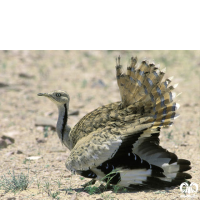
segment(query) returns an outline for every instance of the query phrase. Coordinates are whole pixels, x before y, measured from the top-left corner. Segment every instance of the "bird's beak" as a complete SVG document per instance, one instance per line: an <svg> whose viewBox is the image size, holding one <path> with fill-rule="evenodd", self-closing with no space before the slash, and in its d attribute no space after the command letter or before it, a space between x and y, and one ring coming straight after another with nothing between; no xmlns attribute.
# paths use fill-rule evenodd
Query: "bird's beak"
<svg viewBox="0 0 200 200"><path fill-rule="evenodd" d="M42 96L49 97L49 94L47 93L38 93L38 96Z"/></svg>

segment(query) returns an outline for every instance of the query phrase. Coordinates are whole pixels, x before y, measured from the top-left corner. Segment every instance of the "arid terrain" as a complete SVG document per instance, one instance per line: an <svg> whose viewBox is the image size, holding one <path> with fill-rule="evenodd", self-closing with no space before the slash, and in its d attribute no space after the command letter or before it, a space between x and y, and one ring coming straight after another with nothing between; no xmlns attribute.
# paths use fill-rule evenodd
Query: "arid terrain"
<svg viewBox="0 0 200 200"><path fill-rule="evenodd" d="M77 175L73 175L65 168L65 161L70 152L60 142L55 131L55 125L58 113L56 106L46 98L36 96L40 92L49 92L58 89L66 90L70 96L70 113L68 124L72 127L86 114L98 107L109 103L119 101L120 97L116 80L115 69L115 59L119 54L121 57L121 62L125 71L131 56L137 56L139 62L145 59L153 61L157 64L160 64L161 68L167 68L165 78L174 76L173 84L180 83L176 89L176 93L182 93L175 99L181 106L179 110L180 117L176 119L174 125L168 129L162 130L160 137L161 145L168 150L177 154L179 158L187 159L191 161L192 168L189 172L192 176L191 182L197 183L199 187L198 193L195 194L196 199L200 199L200 95L200 51L0 51L0 161L0 199L10 200L13 199L19 200L24 199L44 200L49 199L67 199L71 200L80 199L120 199L192 199L188 197L183 198L179 186L175 187L163 187L159 188L143 187L137 187L131 190L117 187L110 188L98 187L102 183L98 182L86 190L81 186L90 180ZM27 177L28 188L22 191L14 192L11 187L10 191L5 191L5 181L17 176L21 175Z"/></svg>

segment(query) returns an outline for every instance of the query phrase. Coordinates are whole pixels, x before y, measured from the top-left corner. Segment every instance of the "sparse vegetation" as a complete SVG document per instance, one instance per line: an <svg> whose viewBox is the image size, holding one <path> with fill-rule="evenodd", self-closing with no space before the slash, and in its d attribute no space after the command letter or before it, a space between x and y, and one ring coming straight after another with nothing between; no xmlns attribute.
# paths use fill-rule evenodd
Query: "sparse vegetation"
<svg viewBox="0 0 200 200"><path fill-rule="evenodd" d="M19 191L26 190L28 187L30 183L29 176L29 174L25 174L21 172L19 175L16 175L14 171L14 169L12 173L10 171L5 175L1 176L0 183L0 188L3 189L7 194L7 192L11 192L15 193Z"/></svg>
<svg viewBox="0 0 200 200"><path fill-rule="evenodd" d="M40 186L40 182L37 178L37 187L39 190Z"/></svg>
<svg viewBox="0 0 200 200"><path fill-rule="evenodd" d="M90 194L91 195L96 194L100 194L101 192L101 197L105 199L113 199L113 196L110 194L102 194L105 192L109 189L110 191L110 189L114 191L114 193L116 193L120 190L124 192L128 191L127 190L126 188L120 187L117 185L113 185L111 186L110 184L111 180L115 177L118 172L119 174L119 171L115 170L114 170L108 174L104 177L102 179L102 183L103 181L104 185L105 186L101 185L98 187L94 185L90 185L85 188L84 190Z"/></svg>
<svg viewBox="0 0 200 200"><path fill-rule="evenodd" d="M87 86L87 80L85 78L82 82L81 87L84 88Z"/></svg>
<svg viewBox="0 0 200 200"><path fill-rule="evenodd" d="M45 187L48 191L49 190L50 184L50 182L49 181L45 181Z"/></svg>
<svg viewBox="0 0 200 200"><path fill-rule="evenodd" d="M99 190L100 192L99 187L93 186L89 186L84 189L86 191L91 195L92 195L99 192Z"/></svg>
<svg viewBox="0 0 200 200"><path fill-rule="evenodd" d="M58 200L61 198L58 196L60 193L60 191L53 192L49 189L45 190L45 191L48 195L48 196L53 198L54 199Z"/></svg>
<svg viewBox="0 0 200 200"><path fill-rule="evenodd" d="M44 138L47 138L49 134L48 131L48 126L45 126L44 129Z"/></svg>
<svg viewBox="0 0 200 200"><path fill-rule="evenodd" d="M120 187L118 185L114 185L113 187L114 193L117 193L119 191Z"/></svg>
<svg viewBox="0 0 200 200"><path fill-rule="evenodd" d="M115 170L112 171L104 177L103 177L101 181L107 182L106 183L106 187L105 185L106 189L109 185L110 187L110 183L113 178L118 174L116 173L120 173L120 171L115 169Z"/></svg>
<svg viewBox="0 0 200 200"><path fill-rule="evenodd" d="M58 191L56 192L51 194L52 198L56 199L54 198L59 199L61 198L57 196L61 193Z"/></svg>
<svg viewBox="0 0 200 200"><path fill-rule="evenodd" d="M171 131L167 133L167 137L168 139L172 139L173 137L172 133L173 131L172 129Z"/></svg>
<svg viewBox="0 0 200 200"><path fill-rule="evenodd" d="M58 188L62 187L61 186L61 179L62 179L64 174L62 174L60 178L55 181L57 184Z"/></svg>
<svg viewBox="0 0 200 200"><path fill-rule="evenodd" d="M117 199L158 199L169 198L180 199L181 193L179 187L167 189L174 195L167 197L168 193L153 193L158 190L149 190L143 187L139 190L135 189L132 190L114 185L110 186L104 182L100 188L98 183L87 187L98 187L98 189L94 188L87 188L91 192L97 191L92 195L81 186L86 182L86 178L76 175L70 178L70 173L65 167L66 149L61 143L57 136L56 131L47 126L34 126L36 116L41 116L57 120L57 108L52 105L52 103L38 98L36 94L39 92L47 92L56 89L62 89L68 91L71 97L69 111L75 110L79 110L79 115L75 116L69 115L70 124L75 125L81 117L100 106L120 100L120 97L115 75L115 57L121 55L124 71L131 56L137 56L140 62L143 58L153 60L157 63L160 63L161 68L167 67L166 77L175 76L171 84L179 83L178 87L173 91L182 94L175 99L181 105L179 109L180 117L176 119L174 125L169 129L163 129L160 135L160 142L164 147L177 154L179 158L191 160L192 169L191 173L194 178L190 181L199 184L200 171L198 167L198 151L200 148L199 136L200 138L199 123L200 119L198 113L199 102L198 93L199 87L197 87L199 79L199 51L97 51L88 53L86 58L83 51L0 51L0 64L2 72L0 89L2 94L0 110L0 118L2 122L2 134L14 131L17 135L10 136L15 138L15 143L4 149L0 150L1 163L0 166L0 199L8 199L15 192L16 199L19 199L21 195L13 186L8 186L4 176L11 181L13 174L12 169L14 169L16 179L19 180L18 176L22 173L25 181L28 186L23 188L23 193L24 199L71 199L71 197L76 191L78 199L110 199L114 196ZM104 81L106 87L92 87L92 82L100 79ZM28 78L22 79L19 75L22 71L27 74L34 75L34 79ZM5 156L6 152L16 151L23 150L23 154L16 154L9 156ZM25 157L41 155L42 159L28 161ZM48 142L39 144L35 140L37 138L44 139ZM187 142L188 146L180 146L178 145ZM6 174L10 168L11 174ZM3 87L2 83L9 86ZM95 63L91 60L95 57ZM26 175L30 176L26 181ZM111 190L113 193L106 193ZM30 178L34 177L34 182ZM60 158L65 156L64 160ZM29 173L26 172L29 167ZM49 183L49 192L47 189ZM52 110L52 114L48 112ZM189 130L190 134L186 134Z"/></svg>
<svg viewBox="0 0 200 200"><path fill-rule="evenodd" d="M23 164L26 164L27 163L27 159L24 159L23 162Z"/></svg>

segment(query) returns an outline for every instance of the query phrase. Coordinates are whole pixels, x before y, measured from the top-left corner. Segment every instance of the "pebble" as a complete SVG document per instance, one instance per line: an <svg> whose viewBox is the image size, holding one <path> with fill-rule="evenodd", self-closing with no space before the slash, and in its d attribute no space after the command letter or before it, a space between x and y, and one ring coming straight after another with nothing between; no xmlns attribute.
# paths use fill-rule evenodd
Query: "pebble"
<svg viewBox="0 0 200 200"><path fill-rule="evenodd" d="M12 144L11 140L7 139L5 139L5 143L6 141L7 145L11 145Z"/></svg>
<svg viewBox="0 0 200 200"><path fill-rule="evenodd" d="M8 146L6 142L6 141L1 138L0 139L0 149L5 148Z"/></svg>
<svg viewBox="0 0 200 200"><path fill-rule="evenodd" d="M112 193L112 191L107 191L103 193L106 194L107 194L107 195Z"/></svg>
<svg viewBox="0 0 200 200"><path fill-rule="evenodd" d="M34 75L32 75L25 73L19 73L19 77L23 78L30 79L34 78Z"/></svg>
<svg viewBox="0 0 200 200"><path fill-rule="evenodd" d="M43 157L41 156L29 156L31 157L26 157L26 160L37 160Z"/></svg>
<svg viewBox="0 0 200 200"><path fill-rule="evenodd" d="M8 197L7 200L16 200L16 198L14 197Z"/></svg>
<svg viewBox="0 0 200 200"><path fill-rule="evenodd" d="M75 192L71 197L71 199L69 200L77 200L77 197Z"/></svg>
<svg viewBox="0 0 200 200"><path fill-rule="evenodd" d="M11 144L15 142L15 139L11 137L8 135L7 134L9 133L5 134L2 136L1 137L1 138L10 142ZM11 131L11 133L12 133L12 132Z"/></svg>
<svg viewBox="0 0 200 200"><path fill-rule="evenodd" d="M9 84L1 82L0 83L0 87L8 87L9 85Z"/></svg>
<svg viewBox="0 0 200 200"><path fill-rule="evenodd" d="M15 152L13 151L9 152L8 152L4 155L8 157L10 157L8 156L14 155Z"/></svg>
<svg viewBox="0 0 200 200"><path fill-rule="evenodd" d="M85 192L80 192L80 194L79 192L80 196L89 196L89 194Z"/></svg>
<svg viewBox="0 0 200 200"><path fill-rule="evenodd" d="M45 126L43 127L48 126L49 126L53 129L56 129L56 120L55 120L51 118L43 117L39 116L36 118L35 125L36 126Z"/></svg>
<svg viewBox="0 0 200 200"><path fill-rule="evenodd" d="M43 132L44 129L43 126L37 126L36 129L37 131L42 132Z"/></svg>
<svg viewBox="0 0 200 200"><path fill-rule="evenodd" d="M36 138L37 143L45 143L47 141L45 139L41 138Z"/></svg>
<svg viewBox="0 0 200 200"><path fill-rule="evenodd" d="M75 110L73 111L72 111L68 114L71 115L79 115L79 110Z"/></svg>
<svg viewBox="0 0 200 200"><path fill-rule="evenodd" d="M18 131L10 131L12 132L8 132L4 133L2 137L5 136L5 137L15 140L11 137L13 137L20 134L20 132ZM13 142L14 142L14 141L13 140Z"/></svg>
<svg viewBox="0 0 200 200"><path fill-rule="evenodd" d="M18 154L22 154L24 153L20 150L17 150L16 153Z"/></svg>

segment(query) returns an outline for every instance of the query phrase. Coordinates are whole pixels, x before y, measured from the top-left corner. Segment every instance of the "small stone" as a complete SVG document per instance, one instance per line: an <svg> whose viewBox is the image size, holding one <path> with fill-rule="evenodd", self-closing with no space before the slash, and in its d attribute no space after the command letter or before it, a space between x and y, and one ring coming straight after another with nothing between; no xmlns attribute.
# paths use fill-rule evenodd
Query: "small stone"
<svg viewBox="0 0 200 200"><path fill-rule="evenodd" d="M0 82L0 87L7 87L10 86L6 83Z"/></svg>
<svg viewBox="0 0 200 200"><path fill-rule="evenodd" d="M79 110L75 110L73 111L72 111L68 114L71 115L79 115Z"/></svg>
<svg viewBox="0 0 200 200"><path fill-rule="evenodd" d="M183 143L179 146L187 146L189 144Z"/></svg>
<svg viewBox="0 0 200 200"><path fill-rule="evenodd" d="M98 198L95 200L103 200L103 198Z"/></svg>
<svg viewBox="0 0 200 200"><path fill-rule="evenodd" d="M80 192L79 195L82 196L89 196L89 194L85 192Z"/></svg>
<svg viewBox="0 0 200 200"><path fill-rule="evenodd" d="M15 140L11 137L13 137L20 134L20 132L18 131L13 131L5 133L4 133L2 137L4 136L8 138L8 136L10 140L11 139ZM13 142L14 142L14 141L13 140Z"/></svg>
<svg viewBox="0 0 200 200"><path fill-rule="evenodd" d="M26 157L26 160L37 160L43 157L41 156L29 156L31 157Z"/></svg>
<svg viewBox="0 0 200 200"><path fill-rule="evenodd" d="M19 77L24 78L30 79L34 78L34 75L32 75L25 73L19 73Z"/></svg>
<svg viewBox="0 0 200 200"><path fill-rule="evenodd" d="M46 141L46 140L42 138L38 139L40 138L36 138L37 143L45 143Z"/></svg>
<svg viewBox="0 0 200 200"><path fill-rule="evenodd" d="M4 134L1 138L8 141L8 139L11 144L15 142L15 139L11 137L8 135L6 135L9 133ZM9 132L12 133L14 132Z"/></svg>
<svg viewBox="0 0 200 200"><path fill-rule="evenodd" d="M16 200L16 198L14 197L8 197L7 200Z"/></svg>
<svg viewBox="0 0 200 200"><path fill-rule="evenodd" d="M69 200L78 200L76 193L74 193L71 197L71 199Z"/></svg>
<svg viewBox="0 0 200 200"><path fill-rule="evenodd" d="M103 193L106 194L107 194L107 195L112 193L112 191L107 191Z"/></svg>
<svg viewBox="0 0 200 200"><path fill-rule="evenodd" d="M9 139L5 139L5 142L8 144L6 145L11 145L12 143Z"/></svg>
<svg viewBox="0 0 200 200"><path fill-rule="evenodd" d="M8 152L4 155L8 157L10 157L8 156L14 155L15 152L13 151L9 152Z"/></svg>
<svg viewBox="0 0 200 200"><path fill-rule="evenodd" d="M64 178L68 178L72 176L71 175L70 173L68 174L64 174L63 176ZM66 169L66 171L67 171L67 170Z"/></svg>
<svg viewBox="0 0 200 200"><path fill-rule="evenodd" d="M0 139L0 149L5 148L8 146L6 142L6 141L1 138Z"/></svg>
<svg viewBox="0 0 200 200"><path fill-rule="evenodd" d="M24 153L20 150L16 150L18 151L15 153L19 154L23 154Z"/></svg>
<svg viewBox="0 0 200 200"><path fill-rule="evenodd" d="M194 132L189 131L188 130L187 135L194 135Z"/></svg>
<svg viewBox="0 0 200 200"><path fill-rule="evenodd" d="M48 126L49 126L53 129L55 130L56 128L56 120L50 118L38 116L36 119L35 126L45 126L43 127Z"/></svg>
<svg viewBox="0 0 200 200"><path fill-rule="evenodd" d="M37 126L36 130L40 132L43 132L44 128L43 126Z"/></svg>

